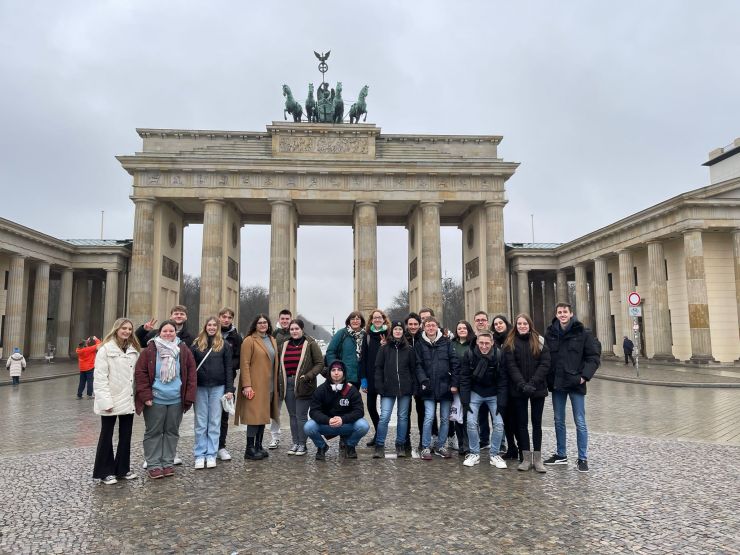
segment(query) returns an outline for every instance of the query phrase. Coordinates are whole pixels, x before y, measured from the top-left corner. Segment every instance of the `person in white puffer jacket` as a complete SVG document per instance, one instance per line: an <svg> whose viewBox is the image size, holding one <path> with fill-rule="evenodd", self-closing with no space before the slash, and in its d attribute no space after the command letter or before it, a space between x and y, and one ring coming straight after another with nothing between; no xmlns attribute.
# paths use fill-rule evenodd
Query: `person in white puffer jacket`
<svg viewBox="0 0 740 555"><path fill-rule="evenodd" d="M117 477L129 480L139 477L130 469L130 448L133 420L135 411L134 396L134 369L139 356L140 346L134 332L133 322L125 318L119 318L114 323L112 330L104 339L96 354L93 381L95 397L94 406L95 413L101 415L101 432L99 437L93 473L93 479L99 479L104 484L113 484L117 482ZM119 437L115 457L113 451L113 435L116 419L119 421Z"/></svg>
<svg viewBox="0 0 740 555"><path fill-rule="evenodd" d="M19 348L15 347L12 355L7 358L6 367L8 369L13 385L18 385L20 381L20 377L23 371L26 367L26 361Z"/></svg>

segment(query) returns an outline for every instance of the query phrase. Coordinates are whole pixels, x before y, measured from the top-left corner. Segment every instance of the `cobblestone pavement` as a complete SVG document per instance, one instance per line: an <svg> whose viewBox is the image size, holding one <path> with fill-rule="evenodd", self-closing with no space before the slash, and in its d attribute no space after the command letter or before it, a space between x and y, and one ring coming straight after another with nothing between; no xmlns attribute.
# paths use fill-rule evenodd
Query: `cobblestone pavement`
<svg viewBox="0 0 740 555"><path fill-rule="evenodd" d="M451 460L373 460L369 448L360 448L357 461L339 460L334 444L325 463L313 461L314 447L309 447L309 457L288 457L284 448L272 451L268 461L243 461L244 432L231 430L228 443L235 460L204 471L192 469L192 413L184 418L179 451L185 462L174 478L152 481L142 478L109 486L96 485L90 477L99 427L98 418L92 414L92 401L75 399L76 377L0 388L0 503L0 551L16 553L173 553L180 552L243 553L349 552L360 553L525 553L536 549L554 553L740 553L738 506L740 502L740 392L736 389L678 389L594 380L589 386L587 408L590 431L590 474L575 472L575 432L569 428L570 466L550 468L546 475L496 469L486 463L467 469L456 456ZM132 447L135 470L141 473L143 419L136 417ZM546 402L544 452L554 447L551 410Z"/></svg>

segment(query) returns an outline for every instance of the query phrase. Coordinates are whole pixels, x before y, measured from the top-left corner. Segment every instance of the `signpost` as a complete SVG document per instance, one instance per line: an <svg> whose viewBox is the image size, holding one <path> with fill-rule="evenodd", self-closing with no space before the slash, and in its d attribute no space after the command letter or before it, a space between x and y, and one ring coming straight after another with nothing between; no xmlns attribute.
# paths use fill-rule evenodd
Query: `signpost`
<svg viewBox="0 0 740 555"><path fill-rule="evenodd" d="M642 316L641 297L637 292L633 291L628 294L627 299L629 305L629 314L633 319L633 323L632 327L634 340L634 351L635 365L637 377L639 377L639 366L640 338L639 332L640 328L638 318Z"/></svg>

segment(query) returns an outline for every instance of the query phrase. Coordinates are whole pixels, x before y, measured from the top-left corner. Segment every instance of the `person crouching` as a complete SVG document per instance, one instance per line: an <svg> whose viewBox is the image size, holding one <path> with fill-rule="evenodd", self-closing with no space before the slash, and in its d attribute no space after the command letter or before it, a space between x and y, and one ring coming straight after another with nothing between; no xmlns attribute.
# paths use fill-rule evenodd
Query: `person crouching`
<svg viewBox="0 0 740 555"><path fill-rule="evenodd" d="M330 438L339 436L346 446L346 458L357 459L356 445L369 432L369 425L364 418L364 408L361 396L356 387L346 381L346 369L344 363L338 359L329 364L329 379L319 386L313 393L310 408L310 418L304 426L304 431L307 437L311 438L317 448L316 460L324 460L328 446L323 436Z"/></svg>

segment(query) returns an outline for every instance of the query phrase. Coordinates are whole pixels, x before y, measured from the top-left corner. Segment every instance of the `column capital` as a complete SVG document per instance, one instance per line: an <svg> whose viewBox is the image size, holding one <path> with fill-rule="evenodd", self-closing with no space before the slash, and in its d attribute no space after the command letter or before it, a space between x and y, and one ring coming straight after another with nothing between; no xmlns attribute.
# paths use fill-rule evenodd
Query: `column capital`
<svg viewBox="0 0 740 555"><path fill-rule="evenodd" d="M627 254L633 254L633 252L631 248L621 248L623 249L619 249L617 252L618 255Z"/></svg>
<svg viewBox="0 0 740 555"><path fill-rule="evenodd" d="M700 227L690 227L681 231L682 235L685 235L696 232L701 233L706 230Z"/></svg>
<svg viewBox="0 0 740 555"><path fill-rule="evenodd" d="M483 203L486 208L491 207L499 207L503 208L507 203L509 201L503 200L488 200Z"/></svg>
<svg viewBox="0 0 740 555"><path fill-rule="evenodd" d="M222 206L226 204L224 200L223 199L209 198L200 198L201 202L205 205L212 204L222 205Z"/></svg>
<svg viewBox="0 0 740 555"><path fill-rule="evenodd" d="M598 261L605 261L607 260L607 256L605 255L600 255L595 257L594 256L593 262L595 263Z"/></svg>
<svg viewBox="0 0 740 555"><path fill-rule="evenodd" d="M431 207L438 207L442 205L444 201L440 200L423 200L418 203L422 207L428 206Z"/></svg>
<svg viewBox="0 0 740 555"><path fill-rule="evenodd" d="M664 242L664 240L660 239L652 239L645 242L646 245L657 244L661 244L661 246Z"/></svg>
<svg viewBox="0 0 740 555"><path fill-rule="evenodd" d="M375 200L359 200L355 201L356 206L371 206L376 207L379 203L379 201Z"/></svg>
<svg viewBox="0 0 740 555"><path fill-rule="evenodd" d="M11 259L16 259L16 260L20 259L24 260L28 258L28 255L23 254L19 253L11 253L10 256Z"/></svg>
<svg viewBox="0 0 740 555"><path fill-rule="evenodd" d="M579 261L581 262L577 262L574 267L577 268L581 268L585 269L588 264L588 261Z"/></svg>
<svg viewBox="0 0 740 555"><path fill-rule="evenodd" d="M130 199L136 204L148 204L146 203L154 204L157 200L153 197L139 197L131 196Z"/></svg>

